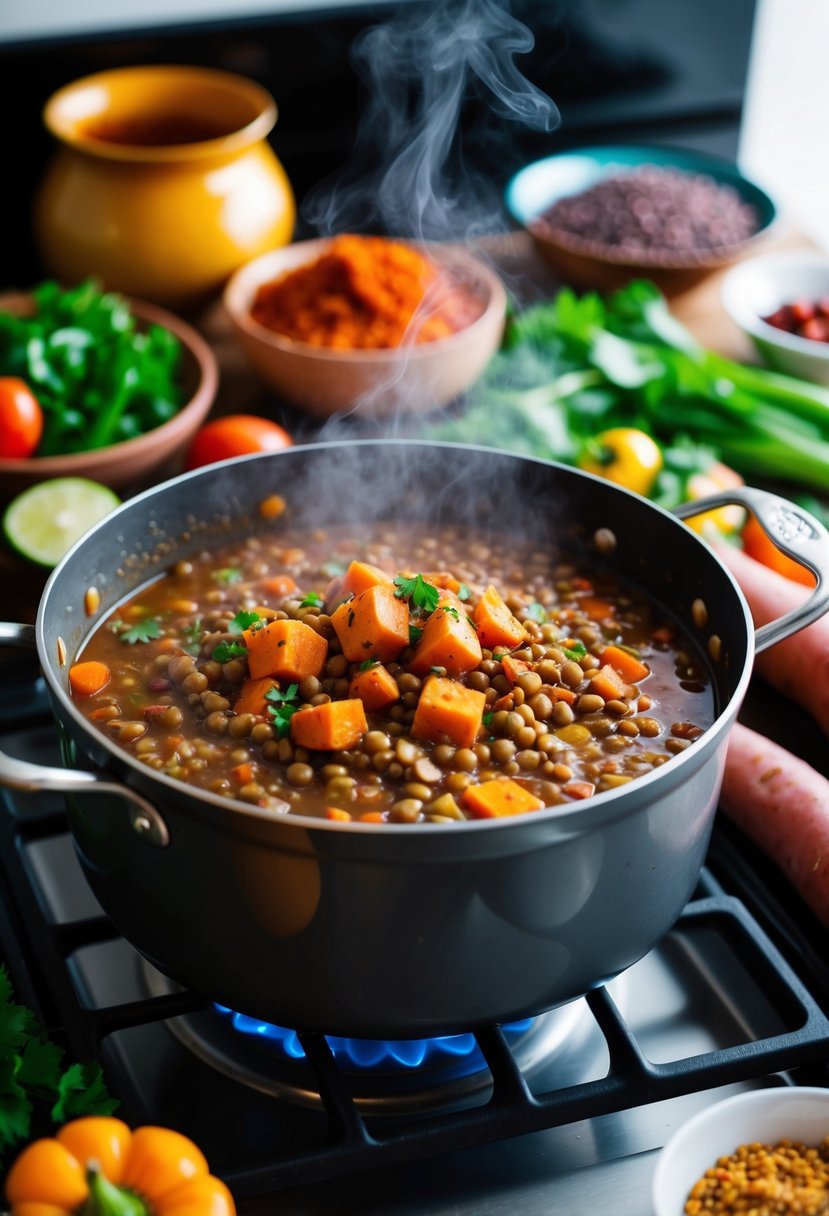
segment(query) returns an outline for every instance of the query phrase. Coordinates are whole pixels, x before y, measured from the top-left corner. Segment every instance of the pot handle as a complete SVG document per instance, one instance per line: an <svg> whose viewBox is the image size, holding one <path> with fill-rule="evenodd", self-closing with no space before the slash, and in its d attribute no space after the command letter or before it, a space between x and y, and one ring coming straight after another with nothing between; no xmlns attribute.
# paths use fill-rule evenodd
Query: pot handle
<svg viewBox="0 0 829 1216"><path fill-rule="evenodd" d="M128 802L131 826L137 834L158 847L165 847L169 842L169 832L164 821L155 808L138 793L127 786L92 772L36 764L18 759L0 751L0 786L27 792L101 793L113 795ZM35 632L31 625L0 622L0 646L17 646L35 648Z"/></svg>
<svg viewBox="0 0 829 1216"><path fill-rule="evenodd" d="M768 537L781 551L809 570L815 576L816 586L804 602L781 617L757 629L755 635L755 652L759 653L806 627L822 616L829 607L829 532L811 513L780 496L755 487L740 486L676 507L673 513L682 520L724 506L738 504L752 512Z"/></svg>

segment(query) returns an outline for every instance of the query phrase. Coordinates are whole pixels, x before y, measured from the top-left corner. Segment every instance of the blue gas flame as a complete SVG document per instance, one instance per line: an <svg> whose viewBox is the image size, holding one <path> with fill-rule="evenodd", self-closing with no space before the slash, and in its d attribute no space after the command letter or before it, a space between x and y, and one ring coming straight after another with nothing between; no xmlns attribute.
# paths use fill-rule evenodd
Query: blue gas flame
<svg viewBox="0 0 829 1216"><path fill-rule="evenodd" d="M464 1073L470 1073L487 1067L474 1036L471 1032L453 1035L405 1040L368 1040L335 1036L325 1036L332 1053L339 1063L365 1070L390 1067L405 1069L415 1069L426 1063L442 1060L465 1061ZM243 1034L260 1037L277 1046L288 1059L301 1060L306 1056L296 1031L265 1022L234 1011L218 1004L214 1007L223 1015L228 1016L234 1029ZM533 1019L525 1019L503 1026L505 1035L514 1037L527 1031Z"/></svg>

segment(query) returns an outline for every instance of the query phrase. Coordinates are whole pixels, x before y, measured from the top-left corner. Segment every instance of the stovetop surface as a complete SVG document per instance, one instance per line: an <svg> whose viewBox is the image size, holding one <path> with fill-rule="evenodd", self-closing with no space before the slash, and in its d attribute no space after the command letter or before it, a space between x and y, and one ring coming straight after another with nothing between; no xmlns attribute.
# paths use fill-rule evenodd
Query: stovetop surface
<svg viewBox="0 0 829 1216"><path fill-rule="evenodd" d="M796 904L775 896L773 871L734 833L719 824L696 895L664 942L617 980L564 1013L570 1035L546 1059L524 1058L498 1027L479 1028L474 1035L489 1067L478 1088L430 1113L386 1114L382 1106L364 1109L351 1074L335 1061L321 1036L299 1036L309 1058L299 1074L323 1095L317 1107L301 1106L243 1082L239 1074L285 1075L269 1044L246 1040L239 1068L217 1069L192 1050L221 1018L206 1001L178 989L146 964L104 916L79 867L59 796L5 793L0 796L0 858L2 917L0 956L8 965L18 999L35 1008L46 1026L78 1059L98 1058L122 1117L132 1124L154 1122L176 1127L199 1142L214 1170L229 1182L242 1213L365 1214L440 1216L550 1213L632 1216L646 1212L657 1151L683 1120L728 1092L758 1085L829 1084L829 977L820 930ZM57 742L39 687L27 687L0 725L0 744L8 753L43 763L58 763Z"/></svg>

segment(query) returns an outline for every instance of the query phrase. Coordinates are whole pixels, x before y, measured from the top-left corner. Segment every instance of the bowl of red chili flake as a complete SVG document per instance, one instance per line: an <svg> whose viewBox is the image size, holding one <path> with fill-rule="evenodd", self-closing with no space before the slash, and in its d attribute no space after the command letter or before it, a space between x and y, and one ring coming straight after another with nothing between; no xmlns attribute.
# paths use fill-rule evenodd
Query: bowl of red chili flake
<svg viewBox="0 0 829 1216"><path fill-rule="evenodd" d="M498 276L478 257L461 245L420 244L396 239L347 233L325 239L300 242L255 258L232 276L224 292L224 304L244 353L260 376L286 401L320 417L351 409L373 418L434 409L460 396L480 375L501 342L507 297Z"/></svg>
<svg viewBox="0 0 829 1216"><path fill-rule="evenodd" d="M741 1092L705 1108L678 1128L661 1152L653 1179L652 1203L655 1216L732 1216L737 1213L750 1213L754 1216L816 1216L829 1212L829 1088L780 1086Z"/></svg>

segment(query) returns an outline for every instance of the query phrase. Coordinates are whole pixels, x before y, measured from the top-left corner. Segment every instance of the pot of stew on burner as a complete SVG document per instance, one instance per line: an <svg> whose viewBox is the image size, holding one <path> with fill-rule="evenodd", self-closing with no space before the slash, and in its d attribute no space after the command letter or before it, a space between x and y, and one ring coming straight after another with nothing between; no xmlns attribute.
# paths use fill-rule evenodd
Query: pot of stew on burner
<svg viewBox="0 0 829 1216"><path fill-rule="evenodd" d="M748 685L754 654L818 618L829 603L829 535L811 515L775 496L743 487L668 513L635 494L572 468L487 449L412 441L310 445L216 464L179 477L128 501L79 542L55 570L43 594L35 628L6 626L6 642L35 644L61 735L65 770L0 758L0 784L66 791L70 826L88 883L119 930L159 970L198 993L245 1013L291 1027L365 1037L424 1036L529 1016L573 1000L634 964L668 931L694 890L706 853L722 779L727 739ZM814 572L818 584L803 608L755 632L744 597L717 555L681 519L729 502L751 509L782 548Z"/></svg>

